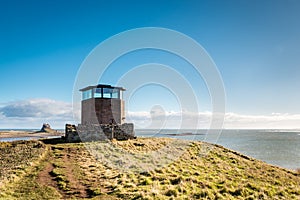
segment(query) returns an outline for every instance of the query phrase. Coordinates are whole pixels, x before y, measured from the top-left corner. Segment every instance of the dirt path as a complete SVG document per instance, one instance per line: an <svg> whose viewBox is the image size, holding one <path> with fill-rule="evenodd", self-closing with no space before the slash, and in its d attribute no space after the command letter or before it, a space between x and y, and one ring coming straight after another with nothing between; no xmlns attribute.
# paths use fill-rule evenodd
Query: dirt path
<svg viewBox="0 0 300 200"><path fill-rule="evenodd" d="M74 198L86 198L90 197L88 193L88 189L78 178L75 174L78 173L78 169L75 169L75 160L65 151L70 151L70 149L59 149L59 157L55 156L53 150L56 150L57 154L57 148L52 148L49 152L49 158L47 159L45 167L39 173L37 178L37 182L42 185L49 186L54 188L62 195L63 199ZM66 184L66 188L63 189L59 184L59 181L62 181L60 175L54 175L56 172L53 171L58 169L64 172L61 175L65 177L64 183ZM61 162L63 165L58 167L52 163L58 162L57 161Z"/></svg>
<svg viewBox="0 0 300 200"><path fill-rule="evenodd" d="M50 163L47 163L43 170L38 174L38 178L37 179L38 183L40 183L42 185L50 186L57 189L58 191L58 188L56 182L52 176L51 177L50 172L54 169L53 165L49 162Z"/></svg>
<svg viewBox="0 0 300 200"><path fill-rule="evenodd" d="M67 178L70 184L70 189L72 190L68 193L72 193L72 196L83 198L86 198L90 196L87 194L88 188L74 175L77 173L75 169L74 168L74 161L70 155L71 154L65 154L63 157L63 161L66 165L65 166L65 170ZM69 148L68 150L70 150Z"/></svg>

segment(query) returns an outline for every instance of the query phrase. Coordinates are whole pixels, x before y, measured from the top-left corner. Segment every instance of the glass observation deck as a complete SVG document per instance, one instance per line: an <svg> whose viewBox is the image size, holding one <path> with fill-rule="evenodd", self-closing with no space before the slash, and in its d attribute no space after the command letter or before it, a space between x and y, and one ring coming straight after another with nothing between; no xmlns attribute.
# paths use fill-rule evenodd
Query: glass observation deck
<svg viewBox="0 0 300 200"><path fill-rule="evenodd" d="M98 84L100 85L93 86L89 86L80 90L82 93L82 100L85 100L95 98L100 98L117 99L122 99L122 92L126 90L125 89L121 87L114 87L110 85L106 85Z"/></svg>

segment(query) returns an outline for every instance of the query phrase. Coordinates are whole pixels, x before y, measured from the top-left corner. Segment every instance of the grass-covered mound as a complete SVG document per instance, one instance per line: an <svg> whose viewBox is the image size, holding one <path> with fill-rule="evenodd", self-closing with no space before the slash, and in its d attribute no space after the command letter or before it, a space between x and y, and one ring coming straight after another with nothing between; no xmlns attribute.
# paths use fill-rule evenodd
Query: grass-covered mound
<svg viewBox="0 0 300 200"><path fill-rule="evenodd" d="M0 142L0 187L6 182L12 179L17 178L22 174L23 170L30 166L38 159L42 156L45 151L46 145L39 141L18 141L14 142Z"/></svg>
<svg viewBox="0 0 300 200"><path fill-rule="evenodd" d="M295 172L276 167L240 154L222 147L199 142L191 142L185 152L174 162L166 166L147 172L134 173L115 169L96 161L95 157L90 154L82 143L48 144L46 156L36 165L29 167L26 175L15 181L10 182L0 189L0 198L31 199L60 199L77 198L114 199L300 199L300 175ZM112 141L117 145L130 152L147 152L156 151L168 144L173 139L155 138L148 138L125 141ZM207 154L203 149L211 149Z"/></svg>

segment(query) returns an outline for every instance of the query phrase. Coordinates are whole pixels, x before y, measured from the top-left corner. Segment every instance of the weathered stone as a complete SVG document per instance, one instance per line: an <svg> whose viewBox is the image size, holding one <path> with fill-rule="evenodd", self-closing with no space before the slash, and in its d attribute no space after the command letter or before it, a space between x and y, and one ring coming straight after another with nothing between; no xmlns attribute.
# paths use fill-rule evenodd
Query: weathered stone
<svg viewBox="0 0 300 200"><path fill-rule="evenodd" d="M65 137L67 142L76 142L81 141L85 142L92 141L99 141L115 139L120 140L134 139L135 138L134 127L132 123L125 123L120 125L112 124L80 124L76 127L75 125L66 124L66 135Z"/></svg>

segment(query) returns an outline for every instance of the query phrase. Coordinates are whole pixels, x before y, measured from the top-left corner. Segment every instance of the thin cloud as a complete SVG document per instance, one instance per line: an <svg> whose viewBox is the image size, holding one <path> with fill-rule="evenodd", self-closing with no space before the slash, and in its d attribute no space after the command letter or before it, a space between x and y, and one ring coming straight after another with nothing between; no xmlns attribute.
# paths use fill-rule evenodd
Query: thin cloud
<svg viewBox="0 0 300 200"><path fill-rule="evenodd" d="M73 114L72 104L68 102L58 101L50 99L27 99L29 100L14 101L3 104L0 107L0 128L39 128L42 123L49 123L54 127L63 129L66 122L67 123L74 123ZM127 112L126 117L126 121L135 123L135 128L205 128L209 128L211 123L212 113L210 112L194 112L162 111L158 109L151 112L144 111L134 112ZM278 113L272 113L268 115L245 115L231 112L224 115L224 128L241 129L300 129L300 114ZM78 110L74 113L80 117L80 111Z"/></svg>

